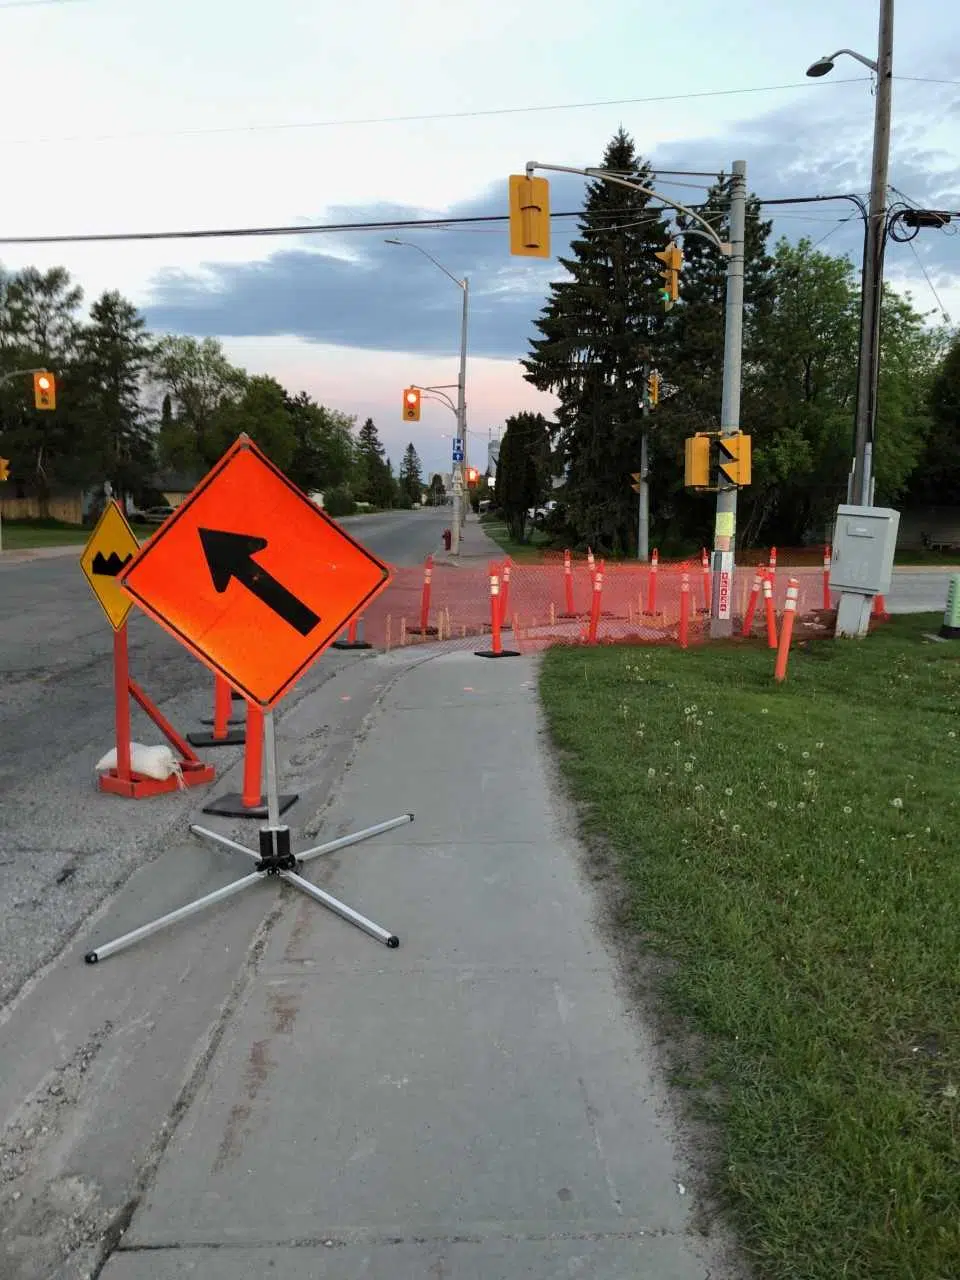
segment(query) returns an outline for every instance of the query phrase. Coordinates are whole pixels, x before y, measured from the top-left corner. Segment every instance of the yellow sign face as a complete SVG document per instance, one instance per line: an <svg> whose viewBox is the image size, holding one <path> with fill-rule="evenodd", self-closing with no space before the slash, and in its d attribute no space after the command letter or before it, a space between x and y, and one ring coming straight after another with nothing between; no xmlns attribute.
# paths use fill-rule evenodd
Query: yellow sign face
<svg viewBox="0 0 960 1280"><path fill-rule="evenodd" d="M115 631L122 627L133 604L132 600L121 588L118 581L119 575L139 549L139 543L117 503L111 500L106 506L80 558L80 566L92 590Z"/></svg>

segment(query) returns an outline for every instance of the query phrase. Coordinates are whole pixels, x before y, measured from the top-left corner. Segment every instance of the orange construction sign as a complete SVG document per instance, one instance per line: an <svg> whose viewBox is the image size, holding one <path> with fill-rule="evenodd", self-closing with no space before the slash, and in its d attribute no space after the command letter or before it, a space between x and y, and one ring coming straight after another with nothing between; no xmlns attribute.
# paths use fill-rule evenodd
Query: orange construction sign
<svg viewBox="0 0 960 1280"><path fill-rule="evenodd" d="M389 584L391 570L308 499L246 436L241 436L125 569L119 582L142 609L246 698L266 709L275 704L364 607Z"/></svg>

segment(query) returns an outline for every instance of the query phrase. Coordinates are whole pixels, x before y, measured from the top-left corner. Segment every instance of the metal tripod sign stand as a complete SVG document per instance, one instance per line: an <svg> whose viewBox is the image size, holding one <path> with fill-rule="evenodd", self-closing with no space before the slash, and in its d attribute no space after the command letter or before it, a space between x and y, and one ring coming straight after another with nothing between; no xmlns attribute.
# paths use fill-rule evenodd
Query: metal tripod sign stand
<svg viewBox="0 0 960 1280"><path fill-rule="evenodd" d="M408 813L315 847L297 855L292 852L290 828L279 822L278 773L275 728L272 710L264 714L266 782L268 822L259 832L259 852L208 828L190 824L191 833L250 859L257 865L253 872L219 889L170 912L86 953L85 962L93 964L197 913L233 897L269 877L279 877L389 948L399 946L398 937L299 875L304 863L335 852L412 822L415 815Z"/></svg>
<svg viewBox="0 0 960 1280"><path fill-rule="evenodd" d="M85 954L92 964L198 912L241 893L267 876L278 876L388 947L397 947L397 937L299 875L302 864L413 821L409 813L294 855L288 826L281 825L274 707L314 661L390 582L390 568L316 507L245 435L241 436L144 547L125 562L119 577L120 588L152 618L262 713L267 805L258 852L205 827L190 825L192 834L254 861L252 873Z"/></svg>

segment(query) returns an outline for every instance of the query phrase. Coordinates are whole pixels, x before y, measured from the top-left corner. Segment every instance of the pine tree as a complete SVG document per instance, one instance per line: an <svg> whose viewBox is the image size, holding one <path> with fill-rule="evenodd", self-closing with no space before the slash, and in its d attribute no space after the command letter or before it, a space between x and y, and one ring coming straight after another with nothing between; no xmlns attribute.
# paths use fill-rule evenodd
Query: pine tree
<svg viewBox="0 0 960 1280"><path fill-rule="evenodd" d="M77 355L70 382L75 410L90 458L95 460L98 477L109 479L118 498L139 493L146 484L154 463L154 435L141 406L141 392L151 364L152 346L143 318L134 305L115 292L105 292L91 307L89 324L79 330Z"/></svg>
<svg viewBox="0 0 960 1280"><path fill-rule="evenodd" d="M412 442L406 447L400 469L399 478L399 484L402 495L412 503L419 504L422 495L423 485L421 461Z"/></svg>
<svg viewBox="0 0 960 1280"><path fill-rule="evenodd" d="M357 449L358 473L357 491L359 499L378 507L391 507L394 498L395 484L391 467L386 458L385 451L372 418L367 418L358 433Z"/></svg>
<svg viewBox="0 0 960 1280"><path fill-rule="evenodd" d="M497 468L496 501L508 524L512 538L519 543L525 541L529 510L540 503L549 485L550 475L550 430L546 418L541 413L521 412L508 419L501 442Z"/></svg>
<svg viewBox="0 0 960 1280"><path fill-rule="evenodd" d="M523 361L527 381L558 396L557 437L559 460L567 466L565 505L573 537L607 552L623 551L635 543L635 513L629 473L639 467L643 365L659 351L665 322L657 297L660 264L654 255L668 241L661 214L649 208L650 196L599 179L590 184L571 258L559 260L572 278L552 284L548 301L536 325L542 336L531 341L531 355ZM607 147L601 166L650 186L654 175L638 157L632 140L621 128Z"/></svg>

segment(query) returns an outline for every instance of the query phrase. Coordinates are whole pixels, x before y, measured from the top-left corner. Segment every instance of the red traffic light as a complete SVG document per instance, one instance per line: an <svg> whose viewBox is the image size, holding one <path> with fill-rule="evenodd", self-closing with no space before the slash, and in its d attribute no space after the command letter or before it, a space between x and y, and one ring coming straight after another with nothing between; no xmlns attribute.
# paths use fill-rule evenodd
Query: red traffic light
<svg viewBox="0 0 960 1280"><path fill-rule="evenodd" d="M419 388L409 387L404 391L403 400L403 418L407 421L419 421L421 413L421 393Z"/></svg>

